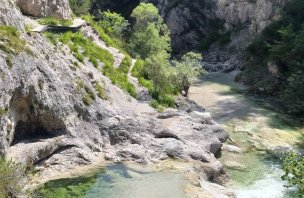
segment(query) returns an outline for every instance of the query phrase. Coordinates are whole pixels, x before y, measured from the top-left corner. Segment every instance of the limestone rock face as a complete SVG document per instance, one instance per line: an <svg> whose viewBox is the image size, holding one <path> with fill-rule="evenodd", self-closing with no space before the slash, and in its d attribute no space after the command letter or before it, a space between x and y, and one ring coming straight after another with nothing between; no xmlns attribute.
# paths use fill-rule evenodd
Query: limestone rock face
<svg viewBox="0 0 304 198"><path fill-rule="evenodd" d="M23 14L29 15L37 17L45 17L49 16L63 19L67 19L72 16L71 15L72 13L69 5L69 1L67 0L17 0L17 4Z"/></svg>
<svg viewBox="0 0 304 198"><path fill-rule="evenodd" d="M24 25L24 20L23 20L21 12L16 9L15 8L14 3L10 0L0 0L0 24L6 25L10 25L16 27L20 29L23 29Z"/></svg>
<svg viewBox="0 0 304 198"><path fill-rule="evenodd" d="M179 99L178 105L179 109L170 109L162 113L158 113L146 103L138 101L113 84L102 72L86 59L83 63L78 61L67 46L61 43L54 45L42 34L20 32L21 38L26 41L26 50L17 54L8 54L0 49L0 154L25 164L33 164L39 172L39 176L45 181L52 175L83 165L89 164L98 158L102 158L111 162L133 161L146 164L157 163L169 158L173 158L200 164L198 173L206 176L201 178L206 181L210 180L222 183L227 176L221 164L215 156L221 150L222 144L229 136L213 119L210 114L193 102L186 99ZM7 19L1 18L3 23L22 28L22 19L31 20L21 15L12 4L7 4L6 12L1 12L0 16L12 17ZM102 42L95 31L89 26L85 26L79 31L87 33L87 37L97 44ZM98 97L97 83L102 86L107 96L107 101ZM95 96L90 106L83 101L88 93ZM17 19L13 16L17 13Z"/></svg>
<svg viewBox="0 0 304 198"><path fill-rule="evenodd" d="M242 36L250 35L261 32L271 21L277 19L279 16L279 10L287 0L254 0L256 1L248 0L190 0L181 1L163 0L145 0L145 2L151 2L158 7L172 33L172 40L173 48L182 51L192 48L198 45L200 41L206 35L217 29L219 25L228 30L238 26L249 31L243 31Z"/></svg>

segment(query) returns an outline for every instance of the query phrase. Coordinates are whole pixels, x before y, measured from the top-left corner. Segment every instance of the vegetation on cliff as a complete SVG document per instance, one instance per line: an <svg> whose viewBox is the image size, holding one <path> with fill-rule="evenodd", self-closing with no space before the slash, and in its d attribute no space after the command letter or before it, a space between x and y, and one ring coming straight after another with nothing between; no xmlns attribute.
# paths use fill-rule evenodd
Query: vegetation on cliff
<svg viewBox="0 0 304 198"><path fill-rule="evenodd" d="M141 84L149 89L154 99L160 103L169 106L175 105L171 96L182 92L186 97L191 83L191 78L199 74L196 66L198 65L201 59L200 55L193 53L188 54L183 57L181 61L174 60L170 62L171 55L170 36L170 32L159 13L158 9L151 4L146 4L142 3L132 11L131 17L133 20L132 34L129 41L129 51L135 56L140 58L141 60L134 68L132 74L136 76ZM153 106L157 106L155 101Z"/></svg>
<svg viewBox="0 0 304 198"><path fill-rule="evenodd" d="M304 47L304 2L301 0L294 0L287 3L283 10L282 17L264 29L260 36L255 39L247 49L247 54L248 64L242 74L238 78L250 85L252 90L256 92L274 95L278 95L280 98L280 102L285 111L294 114L302 116L304 115L304 62L303 45ZM276 72L270 72L273 74L266 75L268 70L272 69L269 67L275 67Z"/></svg>
<svg viewBox="0 0 304 198"><path fill-rule="evenodd" d="M8 197L15 197L20 194L24 184L23 183L25 176L25 168L21 165L17 163L12 161L8 161L1 157L0 158L0 196L1 198Z"/></svg>
<svg viewBox="0 0 304 198"><path fill-rule="evenodd" d="M300 197L304 197L304 179L303 181L304 175L304 157L299 154L291 152L288 154L287 154L283 161L283 168L285 172L285 173L282 177L282 179L287 181L288 183L287 187L291 187L296 186L298 190L300 195L303 195Z"/></svg>

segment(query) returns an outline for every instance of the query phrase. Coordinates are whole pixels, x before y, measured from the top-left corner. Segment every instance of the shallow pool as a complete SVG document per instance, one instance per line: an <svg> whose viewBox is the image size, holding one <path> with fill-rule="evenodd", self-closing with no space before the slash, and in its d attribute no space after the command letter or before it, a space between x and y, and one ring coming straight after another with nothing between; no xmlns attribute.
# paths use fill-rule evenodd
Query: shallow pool
<svg viewBox="0 0 304 198"><path fill-rule="evenodd" d="M167 197L181 198L185 198L184 190L185 180L181 175L168 171L153 172L139 169L130 168L123 164L114 164L108 166L101 170L90 175L74 178L63 179L51 181L47 183L41 188L37 190L38 197L63 198L71 197L102 198L169 198Z"/></svg>

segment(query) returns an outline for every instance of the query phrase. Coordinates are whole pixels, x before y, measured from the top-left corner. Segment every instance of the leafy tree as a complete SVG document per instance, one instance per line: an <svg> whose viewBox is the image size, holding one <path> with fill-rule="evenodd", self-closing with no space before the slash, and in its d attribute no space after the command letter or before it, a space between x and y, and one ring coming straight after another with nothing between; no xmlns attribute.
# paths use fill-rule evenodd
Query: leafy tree
<svg viewBox="0 0 304 198"><path fill-rule="evenodd" d="M100 23L103 28L106 32L107 33L115 37L120 38L124 35L127 30L128 32L129 22L122 16L114 12L108 11L104 11L106 12L99 12Z"/></svg>
<svg viewBox="0 0 304 198"><path fill-rule="evenodd" d="M199 54L193 52L189 52L182 57L181 61L173 61L173 65L175 65L174 80L175 84L180 92L182 94L186 97L188 96L188 92L192 81L194 77L195 77L202 73L202 67L200 63L202 56Z"/></svg>
<svg viewBox="0 0 304 198"><path fill-rule="evenodd" d="M170 47L170 40L169 31L162 18L159 13L158 9L152 4L148 3L142 3L132 11L131 17L133 20L133 33L130 40L130 48L132 53L136 56L140 57L144 62L141 67L141 71L135 72L143 76L138 76L142 83L144 80L140 77L143 77L148 80L151 80L153 85L149 85L150 88L153 88L152 93L153 97L158 100L161 98L160 96L170 92L170 82L167 80L168 76L168 70L170 67L169 61L171 48Z"/></svg>
<svg viewBox="0 0 304 198"><path fill-rule="evenodd" d="M159 14L158 9L150 3L142 3L132 11L131 17L134 21L133 28L133 33L130 40L130 48L134 55L139 56L143 59L145 59L148 57L153 56L159 53L167 54L171 51L170 42L171 42L168 29L162 18Z"/></svg>
<svg viewBox="0 0 304 198"><path fill-rule="evenodd" d="M304 157L296 153L292 152L288 153L283 160L283 168L285 172L285 173L282 177L282 179L287 181L288 183L287 187L291 187L293 186L297 187L297 188L299 192L302 196L303 198L304 192Z"/></svg>
<svg viewBox="0 0 304 198"><path fill-rule="evenodd" d="M154 90L152 94L154 98L158 99L159 94L165 93L167 91L168 85L167 75L167 71L169 67L168 54L164 53L158 53L152 56L151 56L146 59L146 63L144 69L145 74L146 72L148 79L152 80Z"/></svg>

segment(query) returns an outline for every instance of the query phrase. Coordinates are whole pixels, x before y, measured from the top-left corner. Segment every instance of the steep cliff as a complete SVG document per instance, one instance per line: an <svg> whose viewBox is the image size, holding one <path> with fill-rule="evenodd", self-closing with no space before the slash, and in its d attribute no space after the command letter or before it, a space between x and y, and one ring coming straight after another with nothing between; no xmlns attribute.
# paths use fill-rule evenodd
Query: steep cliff
<svg viewBox="0 0 304 198"><path fill-rule="evenodd" d="M37 17L45 17L49 16L58 18L67 19L72 16L71 15L72 13L69 4L69 0L16 0L18 6L23 14L32 16Z"/></svg>
<svg viewBox="0 0 304 198"><path fill-rule="evenodd" d="M216 53L218 58L227 59L229 54L233 53L237 53L250 43L251 40L256 34L261 32L272 20L276 20L279 16L279 10L286 1L287 0L258 0L254 1L250 0L195 0L190 2L186 0L181 1L165 0L149 0L153 3L158 6L168 25L172 33L172 47L178 51L187 51L187 50L199 47L206 38L209 45L216 42L224 36L228 37L224 43L217 43L209 52L214 52L215 50L224 46L226 48ZM214 38L215 34L219 34L218 38ZM212 59L217 59L213 55ZM214 61L223 61L221 60L211 60Z"/></svg>
<svg viewBox="0 0 304 198"><path fill-rule="evenodd" d="M42 35L37 33L26 33L22 27L36 22L22 15L12 2L5 0L0 0L1 7L0 12L0 111L0 154L25 164L33 164L39 172L40 182L46 181L50 176L81 165L88 164L101 157L112 162L133 161L144 163L155 163L168 158L174 158L181 159L198 164L200 168L195 169L198 175L201 175L203 180L209 180L223 184L227 180L227 176L222 166L214 156L220 151L222 144L228 137L227 133L214 121L209 114L192 102L184 99L178 102L179 110L175 109L168 110L163 113L158 113L147 104L139 102L113 84L101 71L104 65L94 66L86 57L82 62L73 55L68 46L60 42L55 45ZM105 45L94 29L88 25L80 30L98 46ZM104 89L106 97L98 97L100 89ZM88 95L91 99L90 104L85 100ZM221 194L228 193L221 188Z"/></svg>
<svg viewBox="0 0 304 198"><path fill-rule="evenodd" d="M173 51L177 53L183 53L190 50L196 49L204 52L206 63L206 68L210 70L223 70L239 66L240 62L240 55L256 35L260 33L271 21L276 20L280 17L279 11L288 0L195 0L191 1L185 0L180 1L174 0L143 0L140 2L150 2L158 7L168 26L171 31L172 45ZM124 0L123 2L119 1L96 1L92 8L92 12L96 13L98 9L105 10L109 9L121 13L125 16L128 17L132 9L138 5L139 1ZM217 62L216 65L211 63Z"/></svg>

